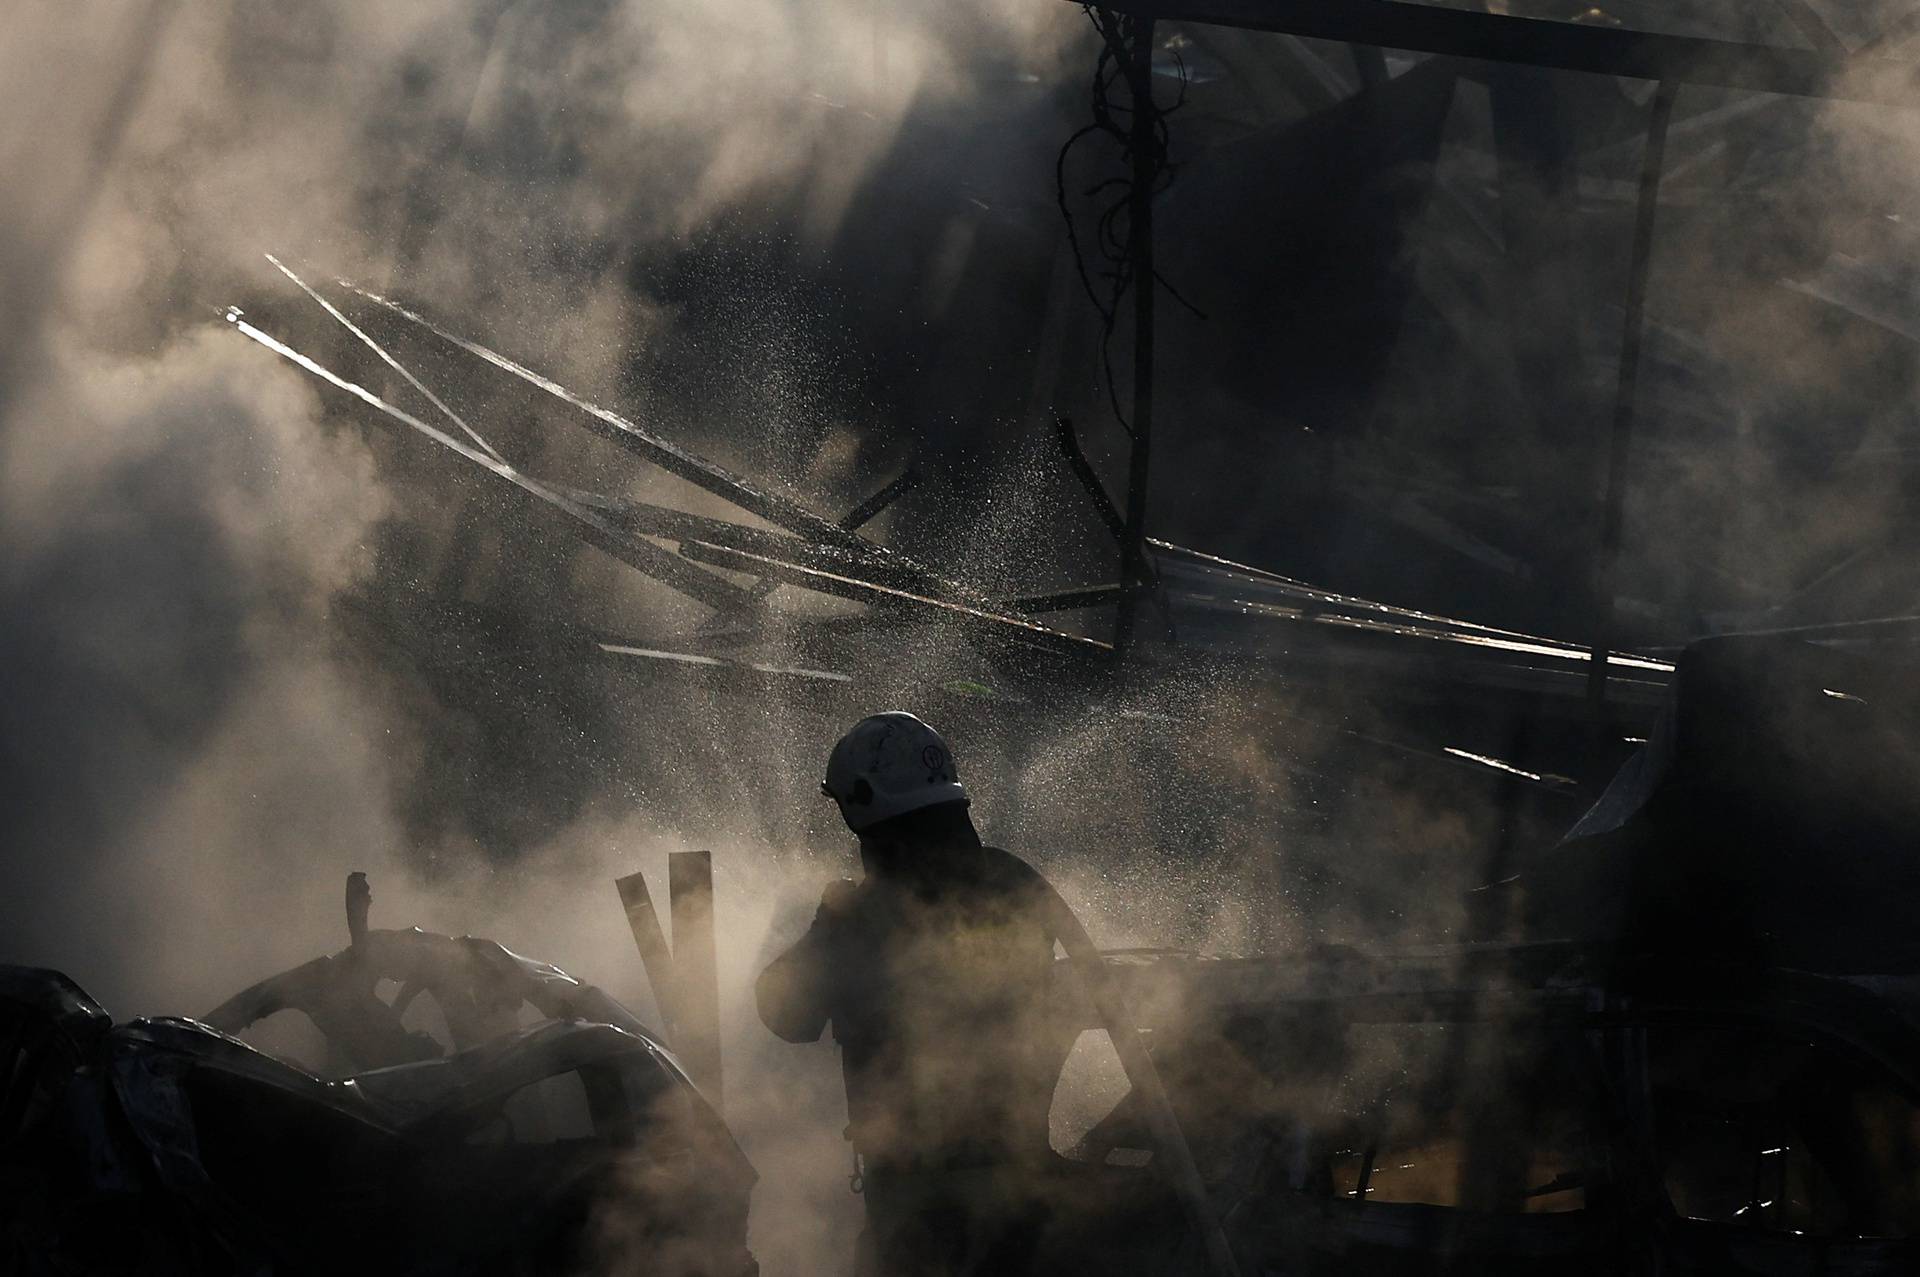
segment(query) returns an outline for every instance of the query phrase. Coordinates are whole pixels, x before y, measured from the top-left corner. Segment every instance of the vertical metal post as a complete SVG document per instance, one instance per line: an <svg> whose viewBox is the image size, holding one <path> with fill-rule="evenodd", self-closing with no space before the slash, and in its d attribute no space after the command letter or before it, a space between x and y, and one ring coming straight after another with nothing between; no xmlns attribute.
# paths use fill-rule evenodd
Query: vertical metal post
<svg viewBox="0 0 1920 1277"><path fill-rule="evenodd" d="M1121 571L1122 592L1119 603L1115 639L1116 656L1124 656L1132 644L1139 591L1147 578L1144 537L1153 407L1155 278L1152 209L1157 144L1152 79L1154 19L1138 16L1125 19L1129 31L1127 76L1131 99L1131 173L1128 241L1134 305L1134 329L1132 383L1132 438Z"/></svg>
<svg viewBox="0 0 1920 1277"><path fill-rule="evenodd" d="M1580 295L1578 237L1580 232L1579 149L1564 75L1535 68L1499 67L1487 77L1499 188L1498 215L1506 255L1499 279L1520 391L1537 421L1599 421L1583 411L1590 402L1581 350L1580 312L1573 299Z"/></svg>
<svg viewBox="0 0 1920 1277"><path fill-rule="evenodd" d="M345 906L351 945L359 945L368 935L372 893L367 876L364 872L356 871L348 875L345 893Z"/></svg>
<svg viewBox="0 0 1920 1277"><path fill-rule="evenodd" d="M1349 46L1363 89L1373 89L1387 83L1390 77L1383 49L1377 46L1356 43Z"/></svg>
<svg viewBox="0 0 1920 1277"><path fill-rule="evenodd" d="M723 1103L719 1005L711 855L706 851L669 854L669 884L673 939L673 960L680 1019L675 1047L689 1073L717 1110Z"/></svg>
<svg viewBox="0 0 1920 1277"><path fill-rule="evenodd" d="M1604 701L1613 621L1614 579L1622 531L1630 446L1643 337L1646 290L1667 136L1679 84L1664 80L1658 85L1652 106L1639 185L1637 215L1611 439L1602 525L1594 572L1595 631L1588 680L1588 698L1596 705Z"/></svg>

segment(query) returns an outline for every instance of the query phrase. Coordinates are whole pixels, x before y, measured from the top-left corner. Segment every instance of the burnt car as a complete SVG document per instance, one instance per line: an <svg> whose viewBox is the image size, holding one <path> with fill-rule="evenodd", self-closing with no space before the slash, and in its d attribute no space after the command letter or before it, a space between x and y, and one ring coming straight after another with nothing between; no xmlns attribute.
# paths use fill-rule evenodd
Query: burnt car
<svg viewBox="0 0 1920 1277"><path fill-rule="evenodd" d="M201 1020L158 1018L118 1023L59 972L0 967L0 1175L4 1175L6 1271L29 1273L545 1273L632 1268L687 1277L744 1277L758 1270L745 1242L753 1170L714 1110L647 1027L601 991L487 940L360 928L350 948L258 984ZM329 1065L312 1071L254 1048L235 1035L279 1009L306 1013L325 1039ZM401 1025L404 1007L424 993L439 1003L455 1049ZM391 1002L376 995L387 982L399 986Z"/></svg>
<svg viewBox="0 0 1920 1277"><path fill-rule="evenodd" d="M1920 1270L1920 998L1907 982L1713 967L1623 973L1610 956L1575 945L1486 946L1374 955L1332 950L1281 960L1213 960L1185 955L1135 959L1123 968L1179 1119L1243 1266L1249 1273L1907 1273ZM1147 1162L1153 1145L1131 1094L1087 1134L1075 1157L1114 1165Z"/></svg>
<svg viewBox="0 0 1920 1277"><path fill-rule="evenodd" d="M1920 955L1911 921L1920 875L1912 849L1920 821L1920 705L1906 667L1870 664L1845 653L1768 640L1719 640L1687 649L1652 737L1568 836L1479 893L1484 941L1369 953L1335 945L1259 960L1150 953L1109 958L1144 1026L1171 1102L1245 1272L1903 1274L1920 1270ZM1081 1143L1084 1161L1150 1163L1153 1145L1130 1094Z"/></svg>
<svg viewBox="0 0 1920 1277"><path fill-rule="evenodd" d="M1614 955L1575 944L1438 948L1376 957L1338 948L1288 959L1234 960L1175 955L1133 959L1122 968L1173 1105L1245 1271L1256 1273L1900 1273L1920 1271L1920 989L1906 981L1738 967L1623 968ZM1122 1165L1150 1161L1153 1144L1131 1093L1083 1139L1076 1158Z"/></svg>

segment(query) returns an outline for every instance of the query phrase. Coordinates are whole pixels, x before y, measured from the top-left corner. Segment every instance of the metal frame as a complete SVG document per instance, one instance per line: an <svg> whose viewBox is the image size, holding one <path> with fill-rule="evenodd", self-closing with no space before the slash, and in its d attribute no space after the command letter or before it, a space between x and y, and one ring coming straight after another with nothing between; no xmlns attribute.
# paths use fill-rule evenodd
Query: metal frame
<svg viewBox="0 0 1920 1277"><path fill-rule="evenodd" d="M1153 406L1153 233L1147 134L1154 118L1151 65L1154 24L1160 20L1233 27L1453 57L1658 81L1646 135L1600 532L1593 562L1593 635L1589 651L1588 697L1597 706L1606 699L1613 612L1611 590L1622 530L1650 261L1666 141L1680 84L1696 84L1791 95L1920 104L1920 67L1864 53L1851 56L1830 37L1805 50L1513 16L1399 0L1106 0L1099 8L1132 17L1127 66L1133 125L1130 249L1135 283L1133 439L1122 541L1123 556L1115 646L1123 655L1131 645L1139 587L1147 581L1145 521ZM1113 527L1113 508L1063 422L1070 461Z"/></svg>
<svg viewBox="0 0 1920 1277"><path fill-rule="evenodd" d="M1514 16L1398 0L1110 0L1099 7L1151 19L1242 28L1416 52L1553 69L1800 96L1881 101L1908 106L1920 100L1920 67L1869 53L1849 56L1835 47L1789 48Z"/></svg>

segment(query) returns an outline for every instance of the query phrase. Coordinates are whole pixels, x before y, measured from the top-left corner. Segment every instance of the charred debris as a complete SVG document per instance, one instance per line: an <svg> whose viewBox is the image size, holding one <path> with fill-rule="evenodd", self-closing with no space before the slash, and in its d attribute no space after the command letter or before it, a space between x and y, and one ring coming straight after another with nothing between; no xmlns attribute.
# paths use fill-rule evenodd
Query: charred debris
<svg viewBox="0 0 1920 1277"><path fill-rule="evenodd" d="M1904 1273L1920 1256L1920 951L1911 933L1914 701L1902 679L1872 682L1871 667L1776 644L1730 641L1689 650L1652 742L1556 850L1521 874L1522 939L1365 952L1336 944L1254 959L1141 949L1061 959L1052 1013L1088 1032L1109 1025L1097 989L1120 998L1151 1055L1156 1101L1130 1088L1066 1155L1089 1175L1064 1245L1073 1266L1104 1272L1497 1272ZM662 1036L600 990L489 940L372 928L365 876L347 882L348 948L252 984L200 1018L116 1022L59 972L0 968L0 1172L9 1193L11 1270L33 1272L537 1273L633 1269L674 1274L756 1273L745 1230L755 1174L722 1121L710 859L682 852L668 865L672 944L640 874L618 880L618 894L668 1027ZM1164 1103L1230 1257L1206 1260L1169 1193L1148 1105ZM235 1037L283 1010L303 1014L324 1040L325 1062L310 1070ZM443 1037L423 1031L422 1007L438 1008Z"/></svg>
<svg viewBox="0 0 1920 1277"><path fill-rule="evenodd" d="M39 1273L542 1273L622 1269L746 1277L757 1270L745 1239L753 1171L717 1112L718 1075L701 1091L649 1027L601 990L489 940L369 927L370 885L358 872L347 881L348 947L251 985L198 1019L163 1017L119 1023L60 972L0 967L0 1031L7 1046L5 1091L0 1094L0 1170L8 1191L7 1271ZM279 1012L295 1012L319 1031L324 1060L310 1069L255 1048L237 1036ZM699 890L675 866L676 912L683 926L681 982L695 962ZM690 1060L710 1037L677 1021ZM421 1028L420 1006L433 1008L446 1041Z"/></svg>
<svg viewBox="0 0 1920 1277"><path fill-rule="evenodd" d="M514 347L416 299L273 262L286 278L228 315L235 330L302 364L347 415L397 428L382 452L418 508L393 597L363 601L359 616L448 686L489 664L514 724L589 741L608 678L833 711L895 698L1017 726L1091 705L1177 738L1187 705L1254 699L1297 747L1273 751L1318 812L1352 821L1348 777L1386 772L1504 846L1482 877L1508 877L1516 849L1558 838L1650 731L1680 649L1705 635L1768 632L1902 657L1910 647L1912 590L1891 547L1847 546L1776 573L1686 569L1687 598L1661 599L1665 527L1635 530L1635 502L1656 504L1664 468L1724 450L1731 503L1756 451L1775 445L1825 481L1817 496L1842 502L1870 454L1907 473L1894 421L1814 459L1808 440L1769 420L1736 439L1700 438L1713 415L1739 415L1742 369L1712 355L1700 315L1657 299L1664 264L1721 226L1703 209L1717 198L1753 226L1754 252L1726 267L1866 345L1859 394L1912 374L1912 339L1887 330L1892 281L1823 241L1814 260L1788 258L1768 227L1800 217L1801 185L1764 186L1819 141L1803 125L1806 103L1899 99L1898 30L1878 43L1811 5L1736 21L1707 6L1686 21L1630 7L1584 15L1371 1L1352 5L1115 6L1095 11L1095 123L1058 158L1051 150L1084 119L1085 93L1054 94L976 127L1049 137L1048 153L994 169L1036 179L1022 200L980 187L957 146L954 192L979 196L983 229L1032 279L983 270L968 286L1033 302L1038 332L1018 354L982 346L981 323L1007 328L1003 299L962 301L928 339L996 369L940 405L877 379L918 443L878 449L863 494L836 510L801 494L805 478L719 464L675 419L570 390ZM624 565L651 616L545 609L532 596L582 542ZM1022 468L1049 494L1022 545L1027 580L1013 584L969 516ZM1465 404L1395 389L1430 358L1484 392ZM878 303L835 312L851 343L898 344ZM871 228L858 214L826 256L855 270ZM885 164L860 209L928 180ZM1240 96L1257 81L1267 115L1249 122ZM1484 138L1442 124L1485 111ZM1256 239L1244 224L1249 208L1278 220ZM526 565L475 564L483 545ZM1272 404L1264 439L1245 405ZM1108 190L1082 201L1083 171Z"/></svg>

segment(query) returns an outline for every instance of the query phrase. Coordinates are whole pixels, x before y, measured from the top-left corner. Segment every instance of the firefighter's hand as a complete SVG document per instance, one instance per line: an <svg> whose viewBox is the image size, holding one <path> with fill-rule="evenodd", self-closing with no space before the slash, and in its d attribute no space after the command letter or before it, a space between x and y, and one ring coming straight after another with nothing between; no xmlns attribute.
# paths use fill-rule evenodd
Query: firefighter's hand
<svg viewBox="0 0 1920 1277"><path fill-rule="evenodd" d="M815 922L831 921L845 915L851 908L857 892L857 883L848 879L838 879L828 883L823 891Z"/></svg>

